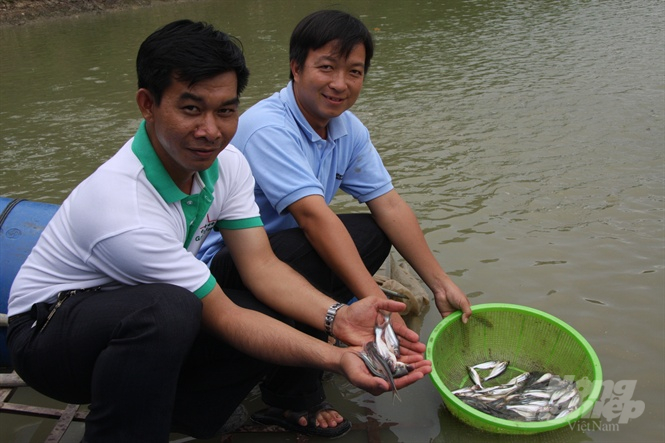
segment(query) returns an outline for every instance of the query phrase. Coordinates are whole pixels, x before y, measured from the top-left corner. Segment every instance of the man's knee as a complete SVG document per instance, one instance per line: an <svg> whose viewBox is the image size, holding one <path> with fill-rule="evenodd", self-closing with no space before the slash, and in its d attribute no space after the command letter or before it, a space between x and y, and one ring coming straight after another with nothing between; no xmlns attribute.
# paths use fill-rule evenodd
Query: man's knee
<svg viewBox="0 0 665 443"><path fill-rule="evenodd" d="M89 339L97 346L104 346L104 342L109 339L109 333L111 337L123 336L142 337L147 340L159 340L177 337L194 337L199 331L202 315L202 303L194 293L176 285L158 283L130 286L106 293L101 291L78 301L73 297L72 301L80 304L77 310L89 318L84 326L99 332Z"/></svg>
<svg viewBox="0 0 665 443"><path fill-rule="evenodd" d="M363 260L367 257L372 257L372 261L380 260L383 261L388 255L392 246L390 240L376 222L371 214L340 214L339 216L353 240Z"/></svg>
<svg viewBox="0 0 665 443"><path fill-rule="evenodd" d="M189 342L199 333L202 316L202 303L195 294L178 286L167 284L153 284L143 286L140 290L149 300L142 308L129 315L124 321L135 321L139 324L146 320L158 332L158 336L168 340L173 340Z"/></svg>

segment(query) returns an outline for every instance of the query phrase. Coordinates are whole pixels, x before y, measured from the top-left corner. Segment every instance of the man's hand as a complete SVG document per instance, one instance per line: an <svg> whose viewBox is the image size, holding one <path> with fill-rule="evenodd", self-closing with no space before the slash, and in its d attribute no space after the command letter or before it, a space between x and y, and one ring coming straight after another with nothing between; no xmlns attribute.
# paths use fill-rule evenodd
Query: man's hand
<svg viewBox="0 0 665 443"><path fill-rule="evenodd" d="M419 334L409 329L398 313L405 309L406 305L400 302L376 297L366 297L346 307L341 308L338 312L333 327L334 335L348 345L355 346L359 351L368 342L375 340L374 328L377 322L383 323L383 312L392 313L393 328L400 341L400 351L403 356L412 356L414 363L422 360L426 348L425 344L419 342Z"/></svg>
<svg viewBox="0 0 665 443"><path fill-rule="evenodd" d="M391 302L386 299L382 299L371 297L367 297L347 306L342 307L338 311L333 324L333 335L348 345L362 348L364 344L375 339L374 329L376 324L381 321L382 317L381 310L389 312L399 312L405 308L404 304L400 302Z"/></svg>
<svg viewBox="0 0 665 443"><path fill-rule="evenodd" d="M373 376L359 356L353 351L348 350L342 357L341 364L343 375L354 385L374 395L378 395L392 390L390 384L385 380L379 377ZM414 366L414 370L409 373L401 377L394 379L396 388L401 389L421 379L432 371L431 362L423 359L422 356L413 355L399 359Z"/></svg>
<svg viewBox="0 0 665 443"><path fill-rule="evenodd" d="M467 322L472 313L470 302L462 290L449 279L447 279L444 284L442 290L434 292L435 303L440 313L444 318L456 310L461 310L463 323Z"/></svg>
<svg viewBox="0 0 665 443"><path fill-rule="evenodd" d="M391 322L393 329L399 340L400 344L400 349L401 355L422 354L426 351L426 345L420 342L418 334L409 329L401 315L397 313L393 313L391 316Z"/></svg>

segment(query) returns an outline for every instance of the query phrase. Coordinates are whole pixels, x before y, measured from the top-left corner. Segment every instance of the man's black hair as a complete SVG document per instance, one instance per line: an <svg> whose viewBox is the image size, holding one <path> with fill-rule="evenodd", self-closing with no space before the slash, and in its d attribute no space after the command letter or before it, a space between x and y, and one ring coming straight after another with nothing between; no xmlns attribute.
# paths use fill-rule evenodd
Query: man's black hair
<svg viewBox="0 0 665 443"><path fill-rule="evenodd" d="M360 20L345 12L336 10L322 10L313 13L301 20L295 28L291 36L289 56L291 61L295 61L298 69L302 68L310 50L317 50L332 41L339 41L338 51L341 56L348 57L352 49L358 44L363 44L365 48L365 74L369 69L374 50L374 45L372 37L368 29ZM293 73L291 72L290 77L293 81Z"/></svg>
<svg viewBox="0 0 665 443"><path fill-rule="evenodd" d="M229 71L235 71L237 78L237 91L238 97L247 85L249 74L240 42L236 39L206 23L187 20L179 20L164 26L148 36L139 49L136 62L138 81L138 87L147 89L152 93L155 101L159 104L163 94L173 80L187 82L191 85Z"/></svg>

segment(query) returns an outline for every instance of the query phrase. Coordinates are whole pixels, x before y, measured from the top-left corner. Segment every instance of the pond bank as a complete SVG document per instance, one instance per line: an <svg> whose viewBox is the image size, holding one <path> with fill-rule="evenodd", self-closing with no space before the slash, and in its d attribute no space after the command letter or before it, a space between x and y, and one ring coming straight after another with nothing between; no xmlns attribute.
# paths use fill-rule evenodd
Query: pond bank
<svg viewBox="0 0 665 443"><path fill-rule="evenodd" d="M0 26L18 26L33 22L69 16L77 16L83 14L99 14L109 10L113 10L129 8L146 7L156 4L179 1L180 0L0 0Z"/></svg>

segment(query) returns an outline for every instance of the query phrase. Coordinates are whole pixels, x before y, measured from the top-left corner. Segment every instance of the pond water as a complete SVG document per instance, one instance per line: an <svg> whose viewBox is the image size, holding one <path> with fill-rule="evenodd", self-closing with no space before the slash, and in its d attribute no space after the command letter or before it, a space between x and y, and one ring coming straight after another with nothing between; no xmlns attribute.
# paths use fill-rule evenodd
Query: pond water
<svg viewBox="0 0 665 443"><path fill-rule="evenodd" d="M600 421L588 421L526 439L482 433L459 422L447 411L429 378L400 392L401 401L364 394L336 376L326 384L332 403L357 424L371 420L383 425L381 442L523 441L564 442L593 441L663 441L665 437L665 91L665 6L661 0L553 1L405 1L337 0L334 5L360 16L376 36L376 54L355 112L367 124L397 187L418 216L432 251L474 303L515 303L543 310L570 324L588 340L601 360L605 382ZM0 29L0 196L60 203L78 182L111 156L136 129L140 117L134 102L136 85L133 62L140 42L155 28L180 17L207 21L242 39L252 74L242 105L247 107L285 85L288 77L288 39L293 26L308 12L332 5L324 0L271 0L219 1L178 1L105 14L74 17ZM54 422L1 414L0 442L41 441ZM424 342L441 318L433 308L412 322ZM363 211L357 203L341 196L334 204L338 211ZM262 441L297 441L294 433L260 437ZM338 442L367 441L367 434L355 430ZM15 400L50 402L24 389ZM644 409L626 421L620 418L621 411ZM78 443L81 429L75 426L66 438ZM256 441L257 436L237 436L233 441ZM255 398L248 399L249 408L261 407Z"/></svg>

